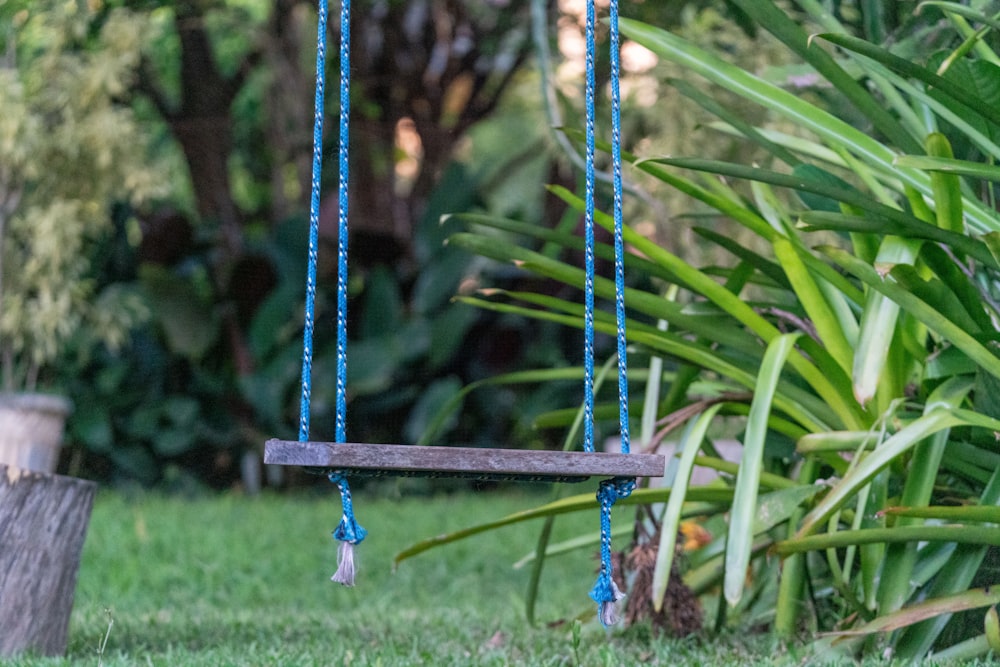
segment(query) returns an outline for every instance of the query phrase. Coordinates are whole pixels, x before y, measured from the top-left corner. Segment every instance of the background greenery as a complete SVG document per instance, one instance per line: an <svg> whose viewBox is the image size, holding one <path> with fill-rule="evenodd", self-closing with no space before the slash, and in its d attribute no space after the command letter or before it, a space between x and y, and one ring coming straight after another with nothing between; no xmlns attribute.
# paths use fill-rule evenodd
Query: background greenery
<svg viewBox="0 0 1000 667"><path fill-rule="evenodd" d="M31 148L32 137L43 136L68 155L93 154L116 169L101 177L118 190L90 189L92 223L60 226L85 238L86 246L56 243L49 225L29 226L54 259L70 258L75 273L54 269L31 273L47 295L63 281L80 309L95 305L104 319L83 327L81 316L46 315L47 328L32 327L48 357L29 384L67 392L76 403L63 470L121 484L172 484L185 477L221 488L236 482L259 488L259 445L266 437L294 435L311 133L314 32L313 3L294 1L72 2L4 0L2 44L11 60L7 74L27 85L35 80L37 103L59 104L61 79L44 75L57 53L64 71L81 72L74 85L100 81L105 107L88 106L96 120L116 114L136 124L134 130L118 122L114 138L130 152L110 159L116 145L110 139L94 151L95 134L79 118L57 135L7 129L8 155L28 155L94 178L103 173ZM454 294L488 280L515 287L530 279L442 243L460 224L438 222L444 213L475 210L564 229L577 227L579 214L543 190L546 182L577 188L579 156L550 125L580 125L580 79L558 54L556 35L575 31L579 16L536 1L549 25L533 36L528 1L521 0L500 11L477 2L450 4L444 14L422 14L407 3L391 3L383 14L363 2L355 8L356 30L383 40L358 40L355 79L351 312L351 438L362 441L416 441L432 417L463 385L508 371L574 365L580 357L577 337L560 326L530 324L521 317L486 313L449 301ZM533 427L538 412L577 401L577 385L534 382L515 386L495 384L480 388L438 435L441 442L551 446L559 436ZM765 53L725 18L732 5L701 2L636 5L634 11L657 24L679 26L701 43L719 45L749 59ZM328 323L335 198L326 197L323 220L314 422L318 437L331 430L333 329ZM644 99L628 105L627 141L669 146L689 135L653 109L659 79L637 73L632 89ZM62 190L52 194L31 180L32 196L74 205L74 181L54 168L44 172ZM422 81L406 68L424 69L438 39L451 60L439 79ZM664 203L646 193L633 208L664 218ZM694 105L670 98L671 115L695 124ZM454 52L450 34L472 34L471 53ZM384 58L378 43L405 50L407 58ZM34 323L14 314L25 310L5 306L8 322ZM336 86L328 86L330 117L336 114ZM541 77L547 70L552 96L542 96ZM27 246L11 242L6 249L19 258ZM328 133L325 155L335 153L335 137ZM140 176L155 182L155 190L135 184ZM607 56L600 57L600 77L607 77ZM541 69L540 44L551 49ZM325 183L333 183L336 171L327 165ZM98 330L111 346L91 338Z"/></svg>
<svg viewBox="0 0 1000 667"><path fill-rule="evenodd" d="M672 575L703 601L715 630L767 626L784 639L835 631L809 648L826 661L857 655L984 655L1000 646L1000 621L988 585L996 582L998 471L997 247L998 17L993 2L896 2L712 0L629 5L624 34L657 54L657 66L627 72L629 335L643 445L675 441L672 490L644 490L632 545L656 554L643 566L627 565L633 595L655 619ZM29 357L39 370L23 371L11 359L25 306L5 306L0 321L5 376L68 392L76 403L64 469L129 488L137 483L181 491L204 487L260 489L259 448L265 438L294 433L309 153L313 8L298 1L32 2L5 0L0 5L8 113L0 137L20 180L2 174L4 215L31 197L63 206L77 240L53 243L54 211L15 210L2 268L36 259L23 293L71 297L82 311L110 312L97 295L127 296L132 306L94 327L58 314L32 330L50 357ZM579 77L571 60L543 55L556 33L579 33L579 17L569 9L523 0L504 7L469 1L424 14L421 2L358 6L357 54L351 292L350 437L355 440L570 447L578 400L580 301ZM314 399L316 436L331 431L333 330L329 327L333 209L321 212L321 288ZM531 516L545 517L523 601L530 619L540 614L539 575L551 555L593 547L591 532L572 524L567 542L549 532L566 502L588 509L586 496L545 504ZM706 529L708 546L677 564L674 547L680 520L692 516ZM96 201L80 201L76 154L95 159ZM689 488L688 475L696 463L720 474L708 487ZM96 141L86 112L118 130L112 142ZM716 442L737 440L741 462L722 461ZM84 100L92 87L100 102L76 111L62 96ZM548 16L551 26L532 36L531 13ZM46 252L70 266L45 271ZM281 479L267 483L311 485L313 478ZM447 66L428 71L435 47ZM609 334L613 324L602 312L597 328Z"/></svg>

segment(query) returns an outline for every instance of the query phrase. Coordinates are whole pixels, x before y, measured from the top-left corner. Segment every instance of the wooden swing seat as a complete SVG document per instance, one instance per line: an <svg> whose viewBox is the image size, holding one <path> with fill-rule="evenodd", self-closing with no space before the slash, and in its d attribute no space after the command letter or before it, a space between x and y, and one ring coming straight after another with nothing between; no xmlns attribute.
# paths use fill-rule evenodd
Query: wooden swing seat
<svg viewBox="0 0 1000 667"><path fill-rule="evenodd" d="M546 481L571 482L583 481L592 476L605 477L663 477L666 459L661 455L552 451L431 446L287 441L272 439L265 443L264 463L300 466L340 472L347 475L378 476L456 477L485 480Z"/></svg>

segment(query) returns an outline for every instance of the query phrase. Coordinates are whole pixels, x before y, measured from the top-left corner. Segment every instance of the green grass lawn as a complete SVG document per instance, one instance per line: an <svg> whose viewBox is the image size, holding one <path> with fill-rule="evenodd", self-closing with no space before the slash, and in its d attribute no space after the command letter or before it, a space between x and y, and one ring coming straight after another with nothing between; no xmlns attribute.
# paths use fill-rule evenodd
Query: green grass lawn
<svg viewBox="0 0 1000 667"><path fill-rule="evenodd" d="M771 653L767 638L669 641L651 637L644 627L605 632L592 617L578 626L572 619L592 609L587 594L596 574L592 554L581 552L551 560L545 573L537 627L528 626L522 613L528 573L510 566L534 546L538 524L517 525L423 554L391 571L392 555L416 540L539 504L550 496L503 492L392 499L361 492L354 497L357 515L370 534L357 553L360 569L356 588L347 589L328 581L336 566L336 545L329 534L339 520L340 505L331 488L329 494L248 498L238 495L183 498L102 494L97 500L83 556L67 659L18 658L3 665L631 665L798 664L794 656ZM597 516L588 513L560 518L556 539L596 528ZM99 649L107 633L107 644L102 656Z"/></svg>

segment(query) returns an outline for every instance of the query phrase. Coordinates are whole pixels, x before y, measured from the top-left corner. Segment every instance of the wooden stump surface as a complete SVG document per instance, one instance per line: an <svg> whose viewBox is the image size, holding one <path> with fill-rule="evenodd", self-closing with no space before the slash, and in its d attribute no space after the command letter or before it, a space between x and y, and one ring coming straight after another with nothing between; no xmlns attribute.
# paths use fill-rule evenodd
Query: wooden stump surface
<svg viewBox="0 0 1000 667"><path fill-rule="evenodd" d="M70 615L72 608L80 559L97 485L92 482L16 468L0 464L0 657L27 651L48 655L62 655L66 650Z"/></svg>

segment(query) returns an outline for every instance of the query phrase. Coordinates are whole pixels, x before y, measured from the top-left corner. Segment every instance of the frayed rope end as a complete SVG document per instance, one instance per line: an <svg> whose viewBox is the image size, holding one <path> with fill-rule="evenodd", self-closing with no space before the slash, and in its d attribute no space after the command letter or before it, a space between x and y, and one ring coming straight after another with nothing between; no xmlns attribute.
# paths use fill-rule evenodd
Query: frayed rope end
<svg viewBox="0 0 1000 667"><path fill-rule="evenodd" d="M357 523L353 511L350 490L346 479L338 473L331 473L329 478L333 483L337 484L341 491L343 511L342 519L333 534L334 538L341 542L338 553L338 568L331 580L346 586L353 586L355 579L354 546L364 540L367 535L367 531Z"/></svg>
<svg viewBox="0 0 1000 667"><path fill-rule="evenodd" d="M341 542L338 552L338 568L334 575L331 577L331 581L350 587L354 587L355 579L354 544L350 542Z"/></svg>
<svg viewBox="0 0 1000 667"><path fill-rule="evenodd" d="M606 601L599 604L598 613L601 624L606 628L616 625L619 621L618 607L618 603L613 601Z"/></svg>
<svg viewBox="0 0 1000 667"><path fill-rule="evenodd" d="M590 596L598 605L598 617L604 627L609 627L619 623L618 604L625 596L610 577L601 575L591 592Z"/></svg>

